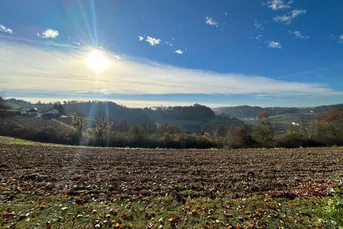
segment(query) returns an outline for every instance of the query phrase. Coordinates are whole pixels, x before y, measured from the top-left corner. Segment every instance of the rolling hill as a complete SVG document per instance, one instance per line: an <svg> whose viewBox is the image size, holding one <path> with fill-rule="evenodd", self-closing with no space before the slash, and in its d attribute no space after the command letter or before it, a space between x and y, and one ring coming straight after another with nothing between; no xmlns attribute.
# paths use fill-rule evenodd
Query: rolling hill
<svg viewBox="0 0 343 229"><path fill-rule="evenodd" d="M285 129L294 122L299 123L301 119L305 121L321 116L326 113L330 110L336 108L343 108L343 104L336 104L334 105L327 105L312 107L264 107L266 108L255 106L244 106L226 107L222 107L211 109L217 114L224 114L229 116L238 118L246 124L254 126L256 123L256 116L261 112L267 112L269 115L273 123L281 130Z"/></svg>
<svg viewBox="0 0 343 229"><path fill-rule="evenodd" d="M334 108L343 108L343 104L337 104L333 105L327 105L312 107L264 107L266 108L255 106L246 106L224 107L214 108L212 109L215 113L220 114L225 114L229 115L233 117L242 118L251 118L256 117L259 113L263 111L267 112L271 116L285 115L308 114L314 114L321 115L325 113Z"/></svg>
<svg viewBox="0 0 343 229"><path fill-rule="evenodd" d="M118 123L138 123L145 124L152 123L159 124L172 123L181 127L185 132L192 133L200 133L205 128L209 126L236 126L244 123L236 118L225 115L221 115L217 114L210 108L199 104L195 104L191 106L184 106L141 108L130 108L108 101L69 101L62 104L64 110L67 116L74 113L92 120L96 119L99 114L103 114L111 121ZM8 99L7 103L12 109L19 110L23 112L30 108L37 108L39 111L44 112L52 108L54 104L50 103L35 103L35 104L22 100L12 99Z"/></svg>

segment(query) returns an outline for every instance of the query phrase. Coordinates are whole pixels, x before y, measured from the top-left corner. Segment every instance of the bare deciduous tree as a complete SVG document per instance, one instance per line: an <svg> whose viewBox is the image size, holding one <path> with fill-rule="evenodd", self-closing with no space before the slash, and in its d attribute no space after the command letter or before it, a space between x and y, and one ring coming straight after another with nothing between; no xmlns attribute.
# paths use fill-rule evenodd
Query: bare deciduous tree
<svg viewBox="0 0 343 229"><path fill-rule="evenodd" d="M72 124L76 129L80 135L82 135L82 131L83 131L86 124L87 118L82 117L77 115L76 113L72 113L71 116L72 120Z"/></svg>
<svg viewBox="0 0 343 229"><path fill-rule="evenodd" d="M107 120L106 119L104 114L100 113L101 114L98 114L96 121L96 125L94 129L94 132L98 141L101 144L99 145L103 145L105 137L106 135L108 140L108 138L110 133L113 129L114 123Z"/></svg>
<svg viewBox="0 0 343 229"><path fill-rule="evenodd" d="M254 140L264 145L267 145L273 142L274 136L274 127L271 121L267 112L261 112L258 116L258 121L257 125L254 129L252 135Z"/></svg>

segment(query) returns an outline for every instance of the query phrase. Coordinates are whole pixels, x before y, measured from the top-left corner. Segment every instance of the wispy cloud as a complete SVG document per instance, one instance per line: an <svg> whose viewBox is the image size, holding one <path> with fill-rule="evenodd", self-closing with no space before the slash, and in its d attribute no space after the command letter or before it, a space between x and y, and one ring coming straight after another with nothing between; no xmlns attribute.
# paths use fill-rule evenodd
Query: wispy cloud
<svg viewBox="0 0 343 229"><path fill-rule="evenodd" d="M334 34L330 34L330 36L331 38L339 43L343 43L343 33L342 35L338 35L338 36Z"/></svg>
<svg viewBox="0 0 343 229"><path fill-rule="evenodd" d="M296 73L295 73L288 75L283 76L275 78L273 79L277 79L277 80L291 77L295 76L304 75L315 72L317 72L329 69L329 67L325 67L327 68L321 68L307 71Z"/></svg>
<svg viewBox="0 0 343 229"><path fill-rule="evenodd" d="M144 40L147 42L152 46L154 46L160 44L161 40L162 39L158 39L153 37L147 36L148 37Z"/></svg>
<svg viewBox="0 0 343 229"><path fill-rule="evenodd" d="M55 37L59 36L59 32L56 30L50 29L45 30L42 34L37 33L39 34L36 35L45 39L52 38L57 38Z"/></svg>
<svg viewBox="0 0 343 229"><path fill-rule="evenodd" d="M254 25L257 31L258 30L263 31L264 30L263 23L265 22L258 21L255 19L254 21Z"/></svg>
<svg viewBox="0 0 343 229"><path fill-rule="evenodd" d="M272 19L276 22L286 23L284 24L288 25L291 24L293 20L294 19L299 16L303 14L305 14L308 12L305 10L301 10L295 9L297 10L292 10L290 14L289 12L287 15L280 16L278 15Z"/></svg>
<svg viewBox="0 0 343 229"><path fill-rule="evenodd" d="M167 41L167 42L164 43L169 46L173 46L173 44L172 43Z"/></svg>
<svg viewBox="0 0 343 229"><path fill-rule="evenodd" d="M226 12L223 13L225 14L223 15L228 16L228 13Z"/></svg>
<svg viewBox="0 0 343 229"><path fill-rule="evenodd" d="M262 34L264 29L263 24L267 22L263 21L259 21L255 19L254 21L254 25L259 34L254 38L258 41L260 41L263 36Z"/></svg>
<svg viewBox="0 0 343 229"><path fill-rule="evenodd" d="M158 100L158 97L152 99L156 100L147 100L147 98L143 98L140 100L132 100L113 98L103 98L102 96L101 101L111 101L121 105L133 108L157 107L178 106L190 106L194 105L195 101L184 102L176 101L172 101ZM60 98L56 97L28 97L14 96L18 99L20 98L33 103L41 102L48 103L52 102L53 103L57 101L61 101L61 96ZM239 103L231 103L205 102L201 102L201 104L212 108L221 107L234 106L243 105ZM63 101L83 101L96 100L100 98L89 97L85 97L81 92L81 96L71 96L71 98L63 98ZM261 104L253 104L256 106L264 106Z"/></svg>
<svg viewBox="0 0 343 229"><path fill-rule="evenodd" d="M271 41L267 41L266 44L267 42L267 47L270 48L277 48L281 49L282 46L281 45L279 42Z"/></svg>
<svg viewBox="0 0 343 229"><path fill-rule="evenodd" d="M138 36L139 40L139 41L143 41L145 37L143 36Z"/></svg>
<svg viewBox="0 0 343 229"><path fill-rule="evenodd" d="M259 41L261 39L263 35L259 34L261 35L258 35L254 38Z"/></svg>
<svg viewBox="0 0 343 229"><path fill-rule="evenodd" d="M292 95L314 95L321 96L334 95L343 93L334 90L323 84L314 83L276 80L269 77L231 73L218 73L211 71L183 68L140 59L122 56L120 60L116 59L117 54L103 51L111 63L108 69L96 74L87 65L85 60L90 52L82 46L79 48L67 49L45 44L38 45L32 45L28 42L13 41L12 39L0 39L0 73L1 77L0 88L7 90L32 91L37 92L49 89L49 93L74 93L78 91L104 91L109 94L113 93L126 94L224 94L240 94L281 96ZM277 48L279 43L275 42L270 45Z"/></svg>
<svg viewBox="0 0 343 229"><path fill-rule="evenodd" d="M289 33L293 35L295 38L302 39L308 39L311 37L309 36L304 36L303 33L302 35L300 31L289 31Z"/></svg>
<svg viewBox="0 0 343 229"><path fill-rule="evenodd" d="M13 30L9 28L6 28L4 25L0 24L0 32L9 33L9 34L13 34Z"/></svg>
<svg viewBox="0 0 343 229"><path fill-rule="evenodd" d="M295 9L297 10L292 10L291 14L292 18L294 18L302 14L306 14L308 12L305 10L301 10Z"/></svg>
<svg viewBox="0 0 343 229"><path fill-rule="evenodd" d="M289 1L287 2L283 0L269 0L262 5L266 5L273 10L287 9L291 7L290 6L293 2L294 1Z"/></svg>
<svg viewBox="0 0 343 229"><path fill-rule="evenodd" d="M184 52L182 50L179 49L174 51L176 54L182 55Z"/></svg>
<svg viewBox="0 0 343 229"><path fill-rule="evenodd" d="M207 24L211 26L219 27L218 26L218 24L214 19L207 16L205 21L206 23Z"/></svg>

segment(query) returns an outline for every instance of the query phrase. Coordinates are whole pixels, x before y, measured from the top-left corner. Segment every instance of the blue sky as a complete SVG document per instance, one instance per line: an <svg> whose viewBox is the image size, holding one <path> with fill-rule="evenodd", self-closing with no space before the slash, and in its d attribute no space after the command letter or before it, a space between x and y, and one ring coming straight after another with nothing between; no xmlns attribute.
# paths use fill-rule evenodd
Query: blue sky
<svg viewBox="0 0 343 229"><path fill-rule="evenodd" d="M61 0L57 1L35 0L26 1L16 0L3 0L0 6L0 89L6 96L47 101L75 99L96 99L111 100L128 106L181 105L200 103L213 107L239 105L282 106L311 106L325 104L341 103L343 98L343 28L342 19L343 1L337 0L319 1L307 0L255 0L207 1L180 0L168 1L152 0L148 1L118 0ZM109 62L104 69L92 69L92 63Z"/></svg>

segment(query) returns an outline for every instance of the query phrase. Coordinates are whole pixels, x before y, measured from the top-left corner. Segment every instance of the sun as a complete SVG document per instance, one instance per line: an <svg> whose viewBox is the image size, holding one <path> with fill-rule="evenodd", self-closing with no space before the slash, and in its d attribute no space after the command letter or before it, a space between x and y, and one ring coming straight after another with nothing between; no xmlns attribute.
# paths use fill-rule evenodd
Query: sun
<svg viewBox="0 0 343 229"><path fill-rule="evenodd" d="M102 71L109 67L110 63L109 59L106 57L104 53L99 50L92 50L88 56L86 61L87 61L88 66L97 71Z"/></svg>

